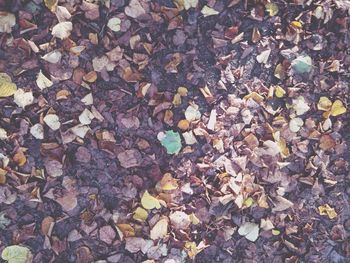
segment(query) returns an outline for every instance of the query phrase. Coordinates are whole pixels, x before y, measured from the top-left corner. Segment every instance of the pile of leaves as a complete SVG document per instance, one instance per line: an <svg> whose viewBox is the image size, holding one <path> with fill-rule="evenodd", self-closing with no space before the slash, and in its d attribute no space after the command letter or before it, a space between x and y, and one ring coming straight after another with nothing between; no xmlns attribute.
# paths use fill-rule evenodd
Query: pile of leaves
<svg viewBox="0 0 350 263"><path fill-rule="evenodd" d="M350 2L337 0L313 1L208 0L45 0L15 1L0 0L0 173L0 249L2 259L11 263L40 262L162 262L167 263L194 262L346 262L350 255L350 190L349 117L350 35L349 26Z"/></svg>

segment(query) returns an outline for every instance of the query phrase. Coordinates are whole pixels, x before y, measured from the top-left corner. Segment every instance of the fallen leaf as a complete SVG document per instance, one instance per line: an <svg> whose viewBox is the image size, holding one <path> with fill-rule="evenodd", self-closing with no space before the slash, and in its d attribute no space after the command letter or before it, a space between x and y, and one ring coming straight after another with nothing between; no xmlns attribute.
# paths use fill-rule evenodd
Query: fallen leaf
<svg viewBox="0 0 350 263"><path fill-rule="evenodd" d="M318 208L320 216L321 215L326 215L331 219L333 219L337 217L337 214L334 208L331 208L328 204L324 204L326 205L320 206Z"/></svg>
<svg viewBox="0 0 350 263"><path fill-rule="evenodd" d="M191 221L190 216L185 213L181 211L175 211L169 215L170 223L171 221L171 226L176 229L188 229L189 225L190 227Z"/></svg>
<svg viewBox="0 0 350 263"><path fill-rule="evenodd" d="M0 230L2 230L6 228L11 222L12 221L5 217L5 214L6 216L5 212L0 212Z"/></svg>
<svg viewBox="0 0 350 263"><path fill-rule="evenodd" d="M61 125L60 120L59 122L59 117L55 114L47 114L43 119L43 120L51 129L55 131L59 129Z"/></svg>
<svg viewBox="0 0 350 263"><path fill-rule="evenodd" d="M14 102L20 107L24 108L29 105L30 105L34 102L34 98L32 92L32 91L25 92L23 89L18 89L14 94Z"/></svg>
<svg viewBox="0 0 350 263"><path fill-rule="evenodd" d="M134 219L138 221L145 222L148 217L148 212L144 209L141 207L139 207L134 211L133 218Z"/></svg>
<svg viewBox="0 0 350 263"><path fill-rule="evenodd" d="M72 29L72 22L70 22L64 21L66 22L61 22L55 25L52 29L52 34L53 36L58 38L62 40L69 37L71 33Z"/></svg>
<svg viewBox="0 0 350 263"><path fill-rule="evenodd" d="M336 100L332 105L330 112L331 110L331 116L335 116L334 117L342 114L346 112L346 108L344 106L342 101L338 100Z"/></svg>
<svg viewBox="0 0 350 263"><path fill-rule="evenodd" d="M175 154L179 153L182 147L181 140L179 133L171 130L169 130L164 133L162 132L157 135L158 139L161 143L161 145L165 147L167 151L168 154Z"/></svg>
<svg viewBox="0 0 350 263"><path fill-rule="evenodd" d="M160 187L160 189L164 191L169 191L174 190L178 188L178 184L176 179L172 177L173 176L169 173L165 173L162 178L160 182L159 181Z"/></svg>
<svg viewBox="0 0 350 263"><path fill-rule="evenodd" d="M332 103L330 99L326 97L322 96L322 98L321 96L317 105L318 110L326 111L330 111L332 106Z"/></svg>
<svg viewBox="0 0 350 263"><path fill-rule="evenodd" d="M271 51L271 49L268 49L264 51L259 54L256 58L259 63L266 64L270 55Z"/></svg>
<svg viewBox="0 0 350 263"><path fill-rule="evenodd" d="M184 114L185 114L185 118L190 122L192 122L196 120L200 119L201 115L200 111L199 110L199 106L197 104L193 103L187 107L187 108Z"/></svg>
<svg viewBox="0 0 350 263"><path fill-rule="evenodd" d="M94 118L94 116L92 112L87 109L83 109L85 110L79 115L79 119L80 123L84 125L88 125L92 123L91 122Z"/></svg>
<svg viewBox="0 0 350 263"><path fill-rule="evenodd" d="M163 217L154 225L150 232L150 238L153 240L157 240L163 238L167 235L168 231L168 223L169 221L167 217Z"/></svg>
<svg viewBox="0 0 350 263"><path fill-rule="evenodd" d="M330 135L326 134L324 135L320 138L320 145L319 145L322 150L327 151L332 149L336 146L336 142L335 141Z"/></svg>
<svg viewBox="0 0 350 263"><path fill-rule="evenodd" d="M42 125L43 124L38 123L34 125L30 128L30 133L37 139L44 139L44 129Z"/></svg>
<svg viewBox="0 0 350 263"><path fill-rule="evenodd" d="M287 93L286 92L283 88L278 85L275 87L275 93L276 97L280 98L285 97L283 96Z"/></svg>
<svg viewBox="0 0 350 263"><path fill-rule="evenodd" d="M120 18L116 17L112 17L114 18L109 19L107 25L108 28L115 32L119 32L121 28L121 22Z"/></svg>
<svg viewBox="0 0 350 263"><path fill-rule="evenodd" d="M289 129L293 132L298 132L301 128L303 126L304 122L301 118L297 117L298 118L294 118L290 121L289 125Z"/></svg>
<svg viewBox="0 0 350 263"><path fill-rule="evenodd" d="M44 0L44 2L46 6L51 12L55 12L57 7L58 1L59 0Z"/></svg>
<svg viewBox="0 0 350 263"><path fill-rule="evenodd" d="M189 10L191 8L196 8L198 4L198 0L185 0L183 1L183 5L185 9L185 10Z"/></svg>
<svg viewBox="0 0 350 263"><path fill-rule="evenodd" d="M131 237L135 236L135 231L133 227L129 224L116 224L117 231L118 229L122 234L122 238L127 237Z"/></svg>
<svg viewBox="0 0 350 263"><path fill-rule="evenodd" d="M63 6L57 6L55 13L57 18L59 22L63 22L67 21L71 19L71 15L67 8Z"/></svg>
<svg viewBox="0 0 350 263"><path fill-rule="evenodd" d="M129 168L136 167L140 166L142 160L142 156L140 152L138 150L134 149L130 149L122 152L117 155L118 161L119 161L121 166L124 168L128 169Z"/></svg>
<svg viewBox="0 0 350 263"><path fill-rule="evenodd" d="M298 116L305 114L306 112L310 110L310 108L306 102L304 98L305 97L299 96L297 99L293 99L293 104L292 106Z"/></svg>
<svg viewBox="0 0 350 263"><path fill-rule="evenodd" d="M147 209L152 209L157 208L155 209L160 209L161 207L160 203L158 199L150 195L147 190L146 190L143 195L141 199L141 203L144 208Z"/></svg>
<svg viewBox="0 0 350 263"><path fill-rule="evenodd" d="M87 106L94 104L93 103L93 98L92 93L90 93L88 94L81 99L81 102L85 103L83 104Z"/></svg>
<svg viewBox="0 0 350 263"><path fill-rule="evenodd" d="M36 83L41 90L45 89L46 88L51 87L53 84L53 82L44 75L41 70L40 71L37 77Z"/></svg>
<svg viewBox="0 0 350 263"><path fill-rule="evenodd" d="M62 53L60 51L56 50L55 50L53 51L52 51L46 54L42 57L42 59L50 63L54 64L58 63L61 59L62 57Z"/></svg>
<svg viewBox="0 0 350 263"><path fill-rule="evenodd" d="M188 145L192 145L198 143L197 139L196 138L193 133L193 131L190 131L182 133L182 135L184 139L186 144Z"/></svg>
<svg viewBox="0 0 350 263"><path fill-rule="evenodd" d="M28 263L32 261L32 256L31 252L27 247L16 245L6 247L2 252L2 256L1 254L2 259L8 262L9 263Z"/></svg>
<svg viewBox="0 0 350 263"><path fill-rule="evenodd" d="M179 129L183 130L187 130L189 128L190 124L188 120L184 119L182 120L180 120L177 126L178 126Z"/></svg>
<svg viewBox="0 0 350 263"><path fill-rule="evenodd" d="M91 83L95 82L97 79L97 73L95 71L91 71L89 72L83 76L83 79L88 82Z"/></svg>
<svg viewBox="0 0 350 263"><path fill-rule="evenodd" d="M0 140L6 140L8 137L6 130L2 128L0 128Z"/></svg>
<svg viewBox="0 0 350 263"><path fill-rule="evenodd" d="M204 16L205 17L219 14L219 12L214 9L209 7L206 5L202 8L201 12Z"/></svg>
<svg viewBox="0 0 350 263"><path fill-rule="evenodd" d="M19 166L23 166L26 162L27 161L26 157L23 152L24 151L18 150L20 151L17 151L13 158L13 161L17 163Z"/></svg>
<svg viewBox="0 0 350 263"><path fill-rule="evenodd" d="M295 28L300 29L302 28L302 23L298 21L293 21L289 24Z"/></svg>
<svg viewBox="0 0 350 263"><path fill-rule="evenodd" d="M255 242L259 236L259 225L254 223L248 222L245 223L239 227L238 232L241 236L243 236L250 241Z"/></svg>
<svg viewBox="0 0 350 263"><path fill-rule="evenodd" d="M266 11L270 14L268 15L273 16L277 15L277 14L279 10L278 6L276 5L278 4L272 3L268 3L265 5Z"/></svg>
<svg viewBox="0 0 350 263"><path fill-rule="evenodd" d="M86 1L84 0L80 6L80 8L84 11L84 15L87 19L92 20L96 20L100 17L99 6L99 5L95 3L90 3L93 1Z"/></svg>
<svg viewBox="0 0 350 263"><path fill-rule="evenodd" d="M95 57L92 61L93 65L93 69L98 72L102 72L104 69L108 71L112 71L115 67L115 64L111 62L107 56L105 55L104 55L100 57Z"/></svg>
<svg viewBox="0 0 350 263"><path fill-rule="evenodd" d="M3 11L0 11L0 33L11 33L12 29L12 27L16 25L16 18L14 14Z"/></svg>
<svg viewBox="0 0 350 263"><path fill-rule="evenodd" d="M196 255L201 251L197 249L197 246L195 242L186 241L185 245L184 247L190 259L194 259Z"/></svg>
<svg viewBox="0 0 350 263"><path fill-rule="evenodd" d="M146 14L146 12L144 8L142 6L138 0L131 0L128 6L126 6L124 11L126 15L132 17L132 18L136 18L142 15Z"/></svg>
<svg viewBox="0 0 350 263"><path fill-rule="evenodd" d="M0 97L8 97L14 95L17 89L17 87L15 83L13 83L10 77L10 76L5 73L0 73Z"/></svg>
<svg viewBox="0 0 350 263"><path fill-rule="evenodd" d="M252 33L252 41L254 44L258 43L261 39L261 35L257 27L254 27Z"/></svg>
<svg viewBox="0 0 350 263"><path fill-rule="evenodd" d="M301 55L292 61L291 65L294 71L297 73L303 74L304 73L309 73L312 69L312 60L310 56L305 55Z"/></svg>
<svg viewBox="0 0 350 263"><path fill-rule="evenodd" d="M177 93L182 97L189 95L188 94L188 89L185 87L180 87L177 89Z"/></svg>

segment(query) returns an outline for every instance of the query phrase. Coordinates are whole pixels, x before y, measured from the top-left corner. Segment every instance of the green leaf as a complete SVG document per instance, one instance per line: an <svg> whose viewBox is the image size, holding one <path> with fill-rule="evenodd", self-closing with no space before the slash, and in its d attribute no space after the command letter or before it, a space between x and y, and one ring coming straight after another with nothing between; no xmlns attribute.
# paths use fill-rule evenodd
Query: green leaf
<svg viewBox="0 0 350 263"><path fill-rule="evenodd" d="M160 141L163 147L164 146L166 149L168 154L175 154L179 153L182 147L181 140L179 133L171 130L170 131L166 131L164 135L161 139Z"/></svg>
<svg viewBox="0 0 350 263"><path fill-rule="evenodd" d="M312 60L310 56L305 55L301 55L294 59L291 64L294 71L297 73L303 74L304 73L308 73L311 71L312 67Z"/></svg>
<svg viewBox="0 0 350 263"><path fill-rule="evenodd" d="M32 255L29 249L26 247L21 246L17 245L12 245L14 246L9 246L4 249L1 256L2 256L2 259L8 261L8 263L26 263L31 262L32 256Z"/></svg>
<svg viewBox="0 0 350 263"><path fill-rule="evenodd" d="M5 217L5 213L3 212L1 212L0 215L0 230L4 229L5 228L9 225L11 221Z"/></svg>

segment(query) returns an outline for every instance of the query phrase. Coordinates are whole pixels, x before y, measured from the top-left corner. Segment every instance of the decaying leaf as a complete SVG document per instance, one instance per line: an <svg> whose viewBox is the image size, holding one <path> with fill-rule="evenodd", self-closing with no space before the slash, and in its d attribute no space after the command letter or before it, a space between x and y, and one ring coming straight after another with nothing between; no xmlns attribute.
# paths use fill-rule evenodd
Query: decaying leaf
<svg viewBox="0 0 350 263"><path fill-rule="evenodd" d="M31 90L27 92L22 89L18 89L14 94L14 102L20 107L24 108L29 105L30 105L34 102L34 98Z"/></svg>
<svg viewBox="0 0 350 263"><path fill-rule="evenodd" d="M121 28L121 22L120 18L116 17L114 17L110 19L109 20L107 24L107 27L113 31L115 32L119 32Z"/></svg>
<svg viewBox="0 0 350 263"><path fill-rule="evenodd" d="M12 82L11 78L8 74L4 73L0 73L0 98L3 97L8 97L14 95L17 89L17 88L16 84Z"/></svg>
<svg viewBox="0 0 350 263"><path fill-rule="evenodd" d="M203 15L205 17L219 14L219 12L212 8L211 8L206 5L202 8L201 12Z"/></svg>
<svg viewBox="0 0 350 263"><path fill-rule="evenodd" d="M159 186L161 190L165 191L169 191L177 189L179 187L178 184L178 180L172 177L173 176L169 173L165 173L162 178L160 182L159 181Z"/></svg>
<svg viewBox="0 0 350 263"><path fill-rule="evenodd" d="M59 117L55 114L47 114L44 118L43 120L51 129L55 131L59 129L61 125L60 120L59 122Z"/></svg>
<svg viewBox="0 0 350 263"><path fill-rule="evenodd" d="M196 120L200 119L201 115L200 111L199 110L199 106L197 104L193 103L189 105L186 110L185 113L186 120L189 120L187 121L192 122Z"/></svg>
<svg viewBox="0 0 350 263"><path fill-rule="evenodd" d="M135 211L134 210L133 219L143 222L148 218L148 212L144 209L140 207L138 207Z"/></svg>
<svg viewBox="0 0 350 263"><path fill-rule="evenodd" d="M43 124L38 123L34 125L30 128L30 133L37 139L44 139L44 129L42 125Z"/></svg>
<svg viewBox="0 0 350 263"><path fill-rule="evenodd" d="M289 122L289 127L292 132L298 132L302 126L303 126L304 122L301 118L298 117L296 118L291 119L290 124Z"/></svg>
<svg viewBox="0 0 350 263"><path fill-rule="evenodd" d="M186 229L190 226L191 222L190 216L185 213L186 212L179 211L175 211L169 215L170 223L171 221L171 226L176 229Z"/></svg>
<svg viewBox="0 0 350 263"><path fill-rule="evenodd" d="M265 6L266 10L269 14L270 16L274 16L278 14L279 9L277 5L278 4L272 3L267 3Z"/></svg>
<svg viewBox="0 0 350 263"><path fill-rule="evenodd" d="M46 6L51 12L55 12L57 7L58 1L59 0L44 0L44 2Z"/></svg>

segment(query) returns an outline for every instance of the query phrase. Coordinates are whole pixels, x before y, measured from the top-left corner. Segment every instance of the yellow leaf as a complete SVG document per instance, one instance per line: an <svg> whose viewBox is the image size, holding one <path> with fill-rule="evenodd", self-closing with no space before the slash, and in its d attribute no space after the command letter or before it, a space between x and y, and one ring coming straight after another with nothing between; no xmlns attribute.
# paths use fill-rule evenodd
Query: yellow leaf
<svg viewBox="0 0 350 263"><path fill-rule="evenodd" d="M279 9L277 5L274 3L267 3L265 6L266 10L269 14L270 16L274 16L278 13Z"/></svg>
<svg viewBox="0 0 350 263"><path fill-rule="evenodd" d="M332 104L331 111L331 116L337 116L342 114L346 112L346 109L343 104L342 101L338 100L337 100Z"/></svg>
<svg viewBox="0 0 350 263"><path fill-rule="evenodd" d="M161 207L160 203L158 199L150 195L147 190L146 190L141 199L141 203L144 208L147 209L153 209L155 208L160 209Z"/></svg>
<svg viewBox="0 0 350 263"><path fill-rule="evenodd" d="M322 96L324 97L320 97L319 101L317 105L318 110L327 111L329 111L330 110L332 106L332 102L326 97Z"/></svg>
<svg viewBox="0 0 350 263"><path fill-rule="evenodd" d="M176 179L174 179L170 173L165 173L163 177L160 182L160 186L162 190L167 191L174 190L178 188L178 184Z"/></svg>
<svg viewBox="0 0 350 263"><path fill-rule="evenodd" d="M246 208L249 208L254 202L253 198L249 197L246 199L245 199L243 203Z"/></svg>
<svg viewBox="0 0 350 263"><path fill-rule="evenodd" d="M194 213L193 213L189 215L191 223L194 225L200 224L201 222L198 218Z"/></svg>
<svg viewBox="0 0 350 263"><path fill-rule="evenodd" d="M188 91L186 87L179 87L177 91L177 93L181 96L187 96L188 95Z"/></svg>
<svg viewBox="0 0 350 263"><path fill-rule="evenodd" d="M20 150L14 155L13 159L19 166L23 166L26 162L27 161L26 157L22 151Z"/></svg>
<svg viewBox="0 0 350 263"><path fill-rule="evenodd" d="M118 224L116 225L117 229L118 230L122 233L123 237L130 237L135 236L135 231L133 227L129 224Z"/></svg>
<svg viewBox="0 0 350 263"><path fill-rule="evenodd" d="M172 102L174 106L178 106L180 105L182 101L181 99L181 95L178 93L177 92L174 96L173 101L174 102Z"/></svg>
<svg viewBox="0 0 350 263"><path fill-rule="evenodd" d="M147 219L148 215L148 212L144 209L140 207L138 207L134 212L133 219L143 222Z"/></svg>
<svg viewBox="0 0 350 263"><path fill-rule="evenodd" d="M55 11L57 7L58 0L44 0L45 4L50 11L55 12Z"/></svg>
<svg viewBox="0 0 350 263"><path fill-rule="evenodd" d="M262 102L264 99L265 98L256 92L251 92L250 94L246 95L243 99L247 100L251 98L258 103Z"/></svg>
<svg viewBox="0 0 350 263"><path fill-rule="evenodd" d="M296 28L301 29L302 27L302 23L298 21L293 21L289 24L292 24L290 25Z"/></svg>
<svg viewBox="0 0 350 263"><path fill-rule="evenodd" d="M155 240L163 238L167 235L168 229L168 219L167 217L163 217L154 225L150 232L150 238L153 240Z"/></svg>
<svg viewBox="0 0 350 263"><path fill-rule="evenodd" d="M185 246L185 250L186 250L188 255L190 259L192 259L199 253L199 249L198 251L197 246L195 242L192 242L186 241Z"/></svg>
<svg viewBox="0 0 350 263"><path fill-rule="evenodd" d="M276 86L275 93L276 97L281 98L286 94L286 92L282 87L278 86Z"/></svg>
<svg viewBox="0 0 350 263"><path fill-rule="evenodd" d="M337 214L334 208L332 208L327 204L323 206L319 206L318 208L320 216L321 215L326 215L331 219L333 219L337 217Z"/></svg>
<svg viewBox="0 0 350 263"><path fill-rule="evenodd" d="M280 231L276 229L273 229L272 232L272 234L276 236L279 235L280 235Z"/></svg>
<svg viewBox="0 0 350 263"><path fill-rule="evenodd" d="M180 120L178 124L178 128L180 128L182 130L186 130L188 129L190 124L188 120L184 119L182 120Z"/></svg>
<svg viewBox="0 0 350 263"><path fill-rule="evenodd" d="M0 73L0 97L7 97L11 96L16 92L17 88L16 84L12 82L10 76L5 73Z"/></svg>

